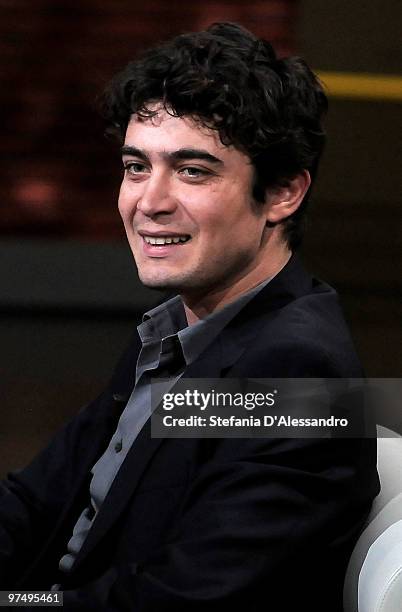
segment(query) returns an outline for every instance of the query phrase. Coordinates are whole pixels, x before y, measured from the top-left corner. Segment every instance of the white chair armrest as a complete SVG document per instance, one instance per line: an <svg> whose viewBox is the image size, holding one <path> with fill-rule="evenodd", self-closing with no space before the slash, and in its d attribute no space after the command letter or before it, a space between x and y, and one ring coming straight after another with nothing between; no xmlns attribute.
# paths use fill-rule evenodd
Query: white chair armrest
<svg viewBox="0 0 402 612"><path fill-rule="evenodd" d="M401 612L402 608L402 519L387 528L374 542L370 547L360 572L358 588L358 612Z"/></svg>

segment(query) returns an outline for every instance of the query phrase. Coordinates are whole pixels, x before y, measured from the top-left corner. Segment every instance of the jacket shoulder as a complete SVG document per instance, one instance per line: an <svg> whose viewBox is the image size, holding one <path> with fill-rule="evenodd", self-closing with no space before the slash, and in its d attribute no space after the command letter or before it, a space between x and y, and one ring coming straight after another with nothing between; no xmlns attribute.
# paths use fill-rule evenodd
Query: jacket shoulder
<svg viewBox="0 0 402 612"><path fill-rule="evenodd" d="M259 312L254 311L255 318L248 320L249 334L247 346L247 360L250 366L250 375L264 377L361 377L363 372L335 290L327 284L311 278L311 289L272 309L268 299L266 303L260 302Z"/></svg>

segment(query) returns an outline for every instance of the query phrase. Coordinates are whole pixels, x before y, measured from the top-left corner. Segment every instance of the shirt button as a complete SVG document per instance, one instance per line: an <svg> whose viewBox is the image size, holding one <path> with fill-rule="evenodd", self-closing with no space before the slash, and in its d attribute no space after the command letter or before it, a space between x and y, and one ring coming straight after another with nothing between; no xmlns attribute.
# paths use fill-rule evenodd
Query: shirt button
<svg viewBox="0 0 402 612"><path fill-rule="evenodd" d="M115 443L114 448L115 452L118 453L122 450L123 445L122 441L119 441Z"/></svg>

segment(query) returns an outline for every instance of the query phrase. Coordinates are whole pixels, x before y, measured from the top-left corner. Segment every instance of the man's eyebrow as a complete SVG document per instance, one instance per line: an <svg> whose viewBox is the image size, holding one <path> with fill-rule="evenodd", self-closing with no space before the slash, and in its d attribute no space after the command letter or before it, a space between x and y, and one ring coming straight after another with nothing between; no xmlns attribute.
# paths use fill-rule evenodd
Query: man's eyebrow
<svg viewBox="0 0 402 612"><path fill-rule="evenodd" d="M213 155L202 149L183 148L176 151L170 152L163 152L161 155L162 157L172 161L189 160L203 160L218 165L223 165L223 161ZM148 155L142 150L132 145L123 145L121 149L122 156L127 155L136 157L145 161L149 161Z"/></svg>
<svg viewBox="0 0 402 612"><path fill-rule="evenodd" d="M211 163L216 164L222 165L223 161L204 150L195 149L189 148L185 148L166 154L167 157L174 160L188 160L195 159L207 161Z"/></svg>
<svg viewBox="0 0 402 612"><path fill-rule="evenodd" d="M130 145L123 145L121 148L121 152L122 156L128 155L140 158L144 161L149 161L149 158L147 154L143 151L134 146Z"/></svg>

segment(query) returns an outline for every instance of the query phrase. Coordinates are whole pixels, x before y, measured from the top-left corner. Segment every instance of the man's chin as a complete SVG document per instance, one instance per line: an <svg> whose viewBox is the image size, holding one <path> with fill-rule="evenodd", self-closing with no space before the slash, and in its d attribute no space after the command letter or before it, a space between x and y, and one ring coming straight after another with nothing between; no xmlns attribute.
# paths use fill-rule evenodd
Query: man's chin
<svg viewBox="0 0 402 612"><path fill-rule="evenodd" d="M139 278L143 285L148 288L162 291L171 290L180 291L183 285L183 280L181 279L170 277L153 277L152 275L142 274L139 271Z"/></svg>

